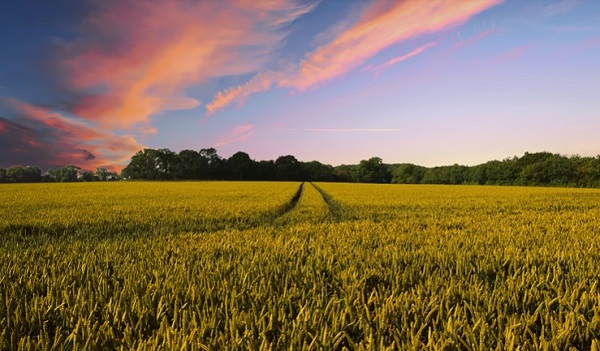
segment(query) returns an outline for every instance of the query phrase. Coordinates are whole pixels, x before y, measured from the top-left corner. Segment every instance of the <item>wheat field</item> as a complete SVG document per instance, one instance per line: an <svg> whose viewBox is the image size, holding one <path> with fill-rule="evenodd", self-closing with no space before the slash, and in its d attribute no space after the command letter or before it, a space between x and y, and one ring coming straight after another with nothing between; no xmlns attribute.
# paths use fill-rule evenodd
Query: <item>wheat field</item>
<svg viewBox="0 0 600 351"><path fill-rule="evenodd" d="M262 182L118 182L112 183L9 185L0 186L0 334L0 349L7 350L600 350L600 190L581 189L469 186L379 185L328 183Z"/></svg>

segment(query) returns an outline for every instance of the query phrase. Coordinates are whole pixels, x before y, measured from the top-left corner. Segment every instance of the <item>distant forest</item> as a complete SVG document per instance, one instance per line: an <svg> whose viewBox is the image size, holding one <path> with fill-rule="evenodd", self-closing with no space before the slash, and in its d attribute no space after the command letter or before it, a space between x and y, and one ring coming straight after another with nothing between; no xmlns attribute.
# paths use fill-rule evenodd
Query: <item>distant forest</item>
<svg viewBox="0 0 600 351"><path fill-rule="evenodd" d="M492 185L549 186L582 187L600 187L600 155L595 157L564 156L547 152L527 153L520 157L516 156L499 161L495 160L474 166L465 166L456 164L448 166L426 167L408 163L398 164L385 164L380 157L373 157L354 165L331 166L317 161L304 162L298 161L293 155L282 156L273 161L254 161L246 152L238 152L228 158L221 158L213 147L198 151L186 150L176 153L168 149L145 149L133 155L129 164L119 174L100 167L95 172L83 170L77 166L71 165L43 172L39 168L30 166L13 166L6 169L0 168L0 183L100 181L129 180L226 180L301 181L379 183L414 184L469 184Z"/></svg>

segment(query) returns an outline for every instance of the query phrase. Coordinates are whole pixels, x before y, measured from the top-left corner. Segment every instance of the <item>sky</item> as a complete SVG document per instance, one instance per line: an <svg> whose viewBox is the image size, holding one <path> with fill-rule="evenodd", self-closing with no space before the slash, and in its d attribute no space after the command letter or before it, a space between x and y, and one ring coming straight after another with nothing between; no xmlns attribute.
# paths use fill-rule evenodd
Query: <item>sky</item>
<svg viewBox="0 0 600 351"><path fill-rule="evenodd" d="M78 0L1 0L0 5L0 166L29 165L45 169L74 164L88 170L103 167L119 171L138 150L167 148L176 152L214 147L224 159L241 150L256 160L272 160L290 154L302 161L317 160L331 165L354 164L377 155L386 163L412 163L430 167L453 164L473 165L539 151L595 157L600 150L600 0L240 0L100 1Z"/></svg>

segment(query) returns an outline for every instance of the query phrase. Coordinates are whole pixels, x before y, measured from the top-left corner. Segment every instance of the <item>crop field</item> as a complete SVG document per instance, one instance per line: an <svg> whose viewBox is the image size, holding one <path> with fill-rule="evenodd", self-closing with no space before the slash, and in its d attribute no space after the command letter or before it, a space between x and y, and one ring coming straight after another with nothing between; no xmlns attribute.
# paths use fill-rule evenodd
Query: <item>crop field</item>
<svg viewBox="0 0 600 351"><path fill-rule="evenodd" d="M259 182L111 182L107 183L0 185L0 350L600 350L600 189L578 189L468 186L382 185L329 183Z"/></svg>

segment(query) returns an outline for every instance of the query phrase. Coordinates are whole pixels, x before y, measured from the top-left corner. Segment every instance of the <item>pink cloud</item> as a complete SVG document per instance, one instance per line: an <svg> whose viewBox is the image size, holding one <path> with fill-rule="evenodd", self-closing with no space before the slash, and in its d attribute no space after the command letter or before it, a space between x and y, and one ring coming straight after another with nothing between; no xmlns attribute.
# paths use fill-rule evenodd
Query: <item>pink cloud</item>
<svg viewBox="0 0 600 351"><path fill-rule="evenodd" d="M410 58L418 55L422 53L429 48L436 45L436 42L431 42L417 48L406 54L401 56L395 57L391 59L380 65L376 66L369 65L362 70L367 71L374 70L376 71L375 75L380 75L381 71L391 66L406 60Z"/></svg>
<svg viewBox="0 0 600 351"><path fill-rule="evenodd" d="M278 81L284 77L283 73L267 70L256 75L245 84L219 92L211 102L206 105L208 115L211 115L231 104L236 104L240 105L246 102L249 97L254 94L264 92L270 90Z"/></svg>
<svg viewBox="0 0 600 351"><path fill-rule="evenodd" d="M270 89L274 86L300 91L323 84L356 68L383 50L397 43L454 27L463 23L473 16L501 2L500 0L464 1L452 2L441 0L420 1L416 0L398 2L387 0L376 0L364 7L359 16L350 23L338 24L337 28L345 28L329 41L307 55L294 69L284 73L282 77L276 75L278 80L267 77L260 73L257 81L267 82L258 89L256 84L252 83L232 88L218 94L209 105L209 114L230 104L242 103L252 94Z"/></svg>
<svg viewBox="0 0 600 351"><path fill-rule="evenodd" d="M528 44L520 46L511 49L494 57L493 60L499 62L513 60L518 58L522 56L529 50L530 46L531 45Z"/></svg>
<svg viewBox="0 0 600 351"><path fill-rule="evenodd" d="M227 145L232 143L241 142L248 140L251 136L255 134L255 125L240 125L235 127L230 131L217 139L214 145L216 147Z"/></svg>
<svg viewBox="0 0 600 351"><path fill-rule="evenodd" d="M67 84L72 90L88 92L87 96L77 100L73 113L81 117L114 127L125 128L148 120L149 116L166 110L193 109L201 104L195 97L185 96L185 89L219 76L250 73L260 68L269 59L272 52L287 34L281 27L313 9L316 4L300 5L293 1L276 0L219 2L215 1L182 1L136 1L114 2L104 5L85 20L81 28L79 39L64 46L65 50L61 65L67 76Z"/></svg>
<svg viewBox="0 0 600 351"><path fill-rule="evenodd" d="M497 33L497 29L498 28L494 27L493 28L486 30L476 34L476 35L469 37L463 39L460 35L460 33L457 34L456 39L452 45L452 48L460 48L464 46L470 45L493 34Z"/></svg>
<svg viewBox="0 0 600 351"><path fill-rule="evenodd" d="M132 135L120 135L106 131L89 122L67 117L57 112L22 102L16 99L8 98L0 101L5 106L16 113L19 117L18 122L11 122L11 129L4 128L0 132L7 133L8 143L5 147L10 151L29 155L23 159L39 159L39 166L60 166L70 164L74 164L87 169L94 169L98 167L104 167L119 171L133 154L144 147Z"/></svg>
<svg viewBox="0 0 600 351"><path fill-rule="evenodd" d="M170 110L187 110L196 108L202 104L196 97L188 93L187 89L223 76L254 73L267 63L289 33L287 25L316 7L318 1L263 0L197 1L181 0L159 1L107 0L93 3L88 15L76 27L76 39L60 42L52 54L52 71L48 71L59 83L69 107L67 112L62 108L43 108L14 99L1 100L19 117L14 120L2 119L0 144L31 156L21 159L36 160L40 165L73 163L87 167L104 166L121 167L131 155L143 147L128 131L134 130L137 134L154 134L158 131L151 125L149 117Z"/></svg>
<svg viewBox="0 0 600 351"><path fill-rule="evenodd" d="M302 61L298 72L280 85L297 90L303 90L316 85L324 83L357 67L384 49L399 42L409 39L447 29L462 24L474 15L501 2L497 0L452 2L430 0L432 1L406 1L402 2L376 1L373 5L366 8L364 16L355 25L331 42L311 53Z"/></svg>

